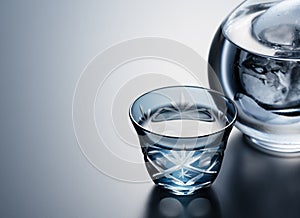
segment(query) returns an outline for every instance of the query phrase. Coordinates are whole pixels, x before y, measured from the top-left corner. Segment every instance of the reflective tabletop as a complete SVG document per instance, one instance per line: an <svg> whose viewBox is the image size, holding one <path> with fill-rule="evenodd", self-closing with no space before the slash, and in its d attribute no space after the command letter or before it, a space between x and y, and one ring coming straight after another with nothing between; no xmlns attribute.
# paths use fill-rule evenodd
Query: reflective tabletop
<svg viewBox="0 0 300 218"><path fill-rule="evenodd" d="M172 195L154 186L153 182L137 183L129 183L110 178L92 166L80 149L74 132L72 116L72 102L77 82L86 65L102 50L116 43L129 39L148 36L156 36L176 40L192 48L205 59L213 36L219 24L242 0L218 1L176 1L172 0L160 1L115 0L109 1L57 1L13 0L0 2L0 25L1 29L0 46L0 103L0 140L0 217L19 218L37 218L41 217L66 218L82 217L87 218L101 217L106 218L194 217L259 218L300 218L300 157L291 158L272 156L259 151L248 145L239 131L235 128L230 136L220 173L211 188L203 190L192 196L180 197ZM202 74L201 78L207 82L207 74Z"/></svg>

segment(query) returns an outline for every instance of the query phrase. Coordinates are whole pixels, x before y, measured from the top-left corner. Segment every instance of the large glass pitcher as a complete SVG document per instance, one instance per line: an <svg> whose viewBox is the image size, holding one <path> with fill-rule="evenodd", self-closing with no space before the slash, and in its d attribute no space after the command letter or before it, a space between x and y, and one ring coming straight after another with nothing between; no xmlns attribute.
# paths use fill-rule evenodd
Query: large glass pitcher
<svg viewBox="0 0 300 218"><path fill-rule="evenodd" d="M270 1L263 0L257 1L250 0L244 2L233 11L221 25L216 34L212 43L209 58L209 63L217 75L221 84L217 84L212 72L209 73L210 87L224 92L229 98L234 99L237 105L239 114L236 126L244 133L247 139L260 148L275 151L289 153L300 153L300 147L300 0L292 0Z"/></svg>

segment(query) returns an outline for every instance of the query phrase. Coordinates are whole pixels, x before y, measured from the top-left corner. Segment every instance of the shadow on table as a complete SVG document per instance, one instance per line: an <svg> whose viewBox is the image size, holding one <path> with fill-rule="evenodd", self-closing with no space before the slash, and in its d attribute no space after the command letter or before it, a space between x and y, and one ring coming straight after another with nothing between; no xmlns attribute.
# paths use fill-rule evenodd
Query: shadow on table
<svg viewBox="0 0 300 218"><path fill-rule="evenodd" d="M144 218L190 218L220 218L220 208L217 196L215 194L214 190L211 188L204 189L199 191L193 195L189 196L177 196L172 194L168 191L157 186L154 186L149 196L145 211Z"/></svg>
<svg viewBox="0 0 300 218"><path fill-rule="evenodd" d="M233 135L229 141L221 171L213 186L214 190L218 193L223 218L241 217L246 218L259 218L272 217L277 218L281 217L300 218L300 157L283 157L271 155L258 150L249 145L244 139L241 133L239 132Z"/></svg>

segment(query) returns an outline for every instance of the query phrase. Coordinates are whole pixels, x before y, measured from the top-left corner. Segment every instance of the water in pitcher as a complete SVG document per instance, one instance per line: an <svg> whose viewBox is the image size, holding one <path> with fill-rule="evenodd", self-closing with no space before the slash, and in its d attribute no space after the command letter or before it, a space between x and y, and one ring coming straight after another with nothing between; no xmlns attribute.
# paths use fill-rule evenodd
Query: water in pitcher
<svg viewBox="0 0 300 218"><path fill-rule="evenodd" d="M271 144L270 150L279 150L287 148L291 151L299 149L300 141L300 64L300 1L288 0L280 2L252 5L232 14L232 19L221 27L214 40L209 59L210 64L219 76L225 94L235 100L239 109L239 116L237 125L245 134L263 141L272 143L287 144L273 149ZM234 19L235 15L238 19Z"/></svg>

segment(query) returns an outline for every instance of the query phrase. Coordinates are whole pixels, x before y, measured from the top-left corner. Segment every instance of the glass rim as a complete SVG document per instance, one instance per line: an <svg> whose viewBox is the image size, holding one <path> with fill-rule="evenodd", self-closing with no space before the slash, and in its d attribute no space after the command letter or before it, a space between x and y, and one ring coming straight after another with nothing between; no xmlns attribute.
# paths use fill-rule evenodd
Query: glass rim
<svg viewBox="0 0 300 218"><path fill-rule="evenodd" d="M151 134L161 137L163 137L175 139L194 139L206 137L210 136L215 135L224 131L233 125L237 119L238 113L237 107L234 101L229 98L222 93L212 89L198 86L188 85L177 85L173 86L167 86L158 88L148 91L141 95L133 101L129 108L129 115L130 119L133 123L144 131ZM138 100L147 95L153 92L155 92L161 90L169 89L172 88L189 88L198 89L204 91L205 91L216 94L221 97L222 97L228 102L232 104L234 108L234 115L231 121L223 127L211 133L197 136L177 136L165 135L158 133L157 133L146 128L145 128L136 121L133 117L132 113L132 109L134 105Z"/></svg>

